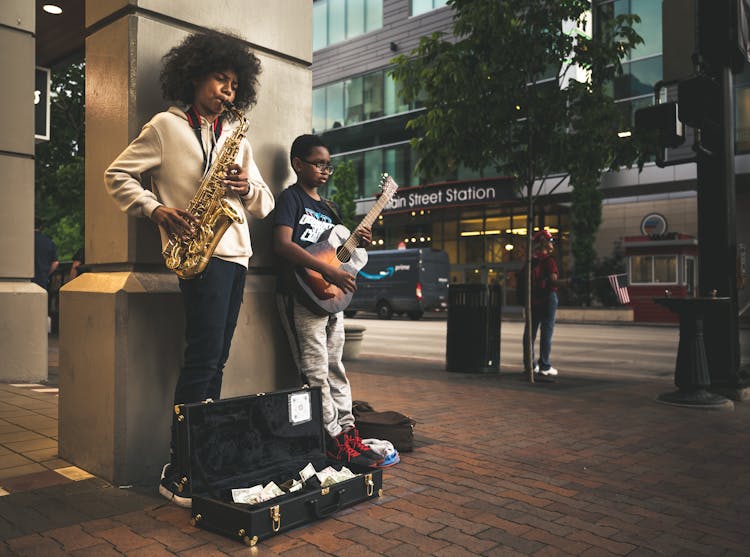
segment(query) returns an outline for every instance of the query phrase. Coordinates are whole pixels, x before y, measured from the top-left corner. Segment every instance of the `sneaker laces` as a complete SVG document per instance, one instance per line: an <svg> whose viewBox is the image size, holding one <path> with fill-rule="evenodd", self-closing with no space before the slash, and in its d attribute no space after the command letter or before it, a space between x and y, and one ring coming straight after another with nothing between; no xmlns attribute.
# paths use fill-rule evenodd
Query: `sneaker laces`
<svg viewBox="0 0 750 557"><path fill-rule="evenodd" d="M336 444L337 451L334 456L333 450L329 452L333 458L340 461L345 459L348 463L354 457L359 456L359 452L349 444L347 436L342 435L332 439Z"/></svg>
<svg viewBox="0 0 750 557"><path fill-rule="evenodd" d="M357 452L361 453L365 451L370 451L372 450L369 446L365 445L360 437L358 432L356 429L352 429L351 431L347 433L347 445L353 447Z"/></svg>
<svg viewBox="0 0 750 557"><path fill-rule="evenodd" d="M347 461L351 461L352 458L360 456L360 452L358 450L347 443L341 443L337 460L341 460L340 456L345 456Z"/></svg>

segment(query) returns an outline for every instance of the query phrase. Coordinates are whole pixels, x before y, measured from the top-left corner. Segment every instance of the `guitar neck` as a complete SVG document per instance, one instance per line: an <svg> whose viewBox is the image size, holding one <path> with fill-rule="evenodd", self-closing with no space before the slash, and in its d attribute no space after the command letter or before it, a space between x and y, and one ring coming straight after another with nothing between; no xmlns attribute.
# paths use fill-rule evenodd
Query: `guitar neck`
<svg viewBox="0 0 750 557"><path fill-rule="evenodd" d="M376 219L390 199L391 195L381 195L362 220L358 227L370 227ZM344 256L349 257L358 244L357 239L354 234L351 234L341 248Z"/></svg>

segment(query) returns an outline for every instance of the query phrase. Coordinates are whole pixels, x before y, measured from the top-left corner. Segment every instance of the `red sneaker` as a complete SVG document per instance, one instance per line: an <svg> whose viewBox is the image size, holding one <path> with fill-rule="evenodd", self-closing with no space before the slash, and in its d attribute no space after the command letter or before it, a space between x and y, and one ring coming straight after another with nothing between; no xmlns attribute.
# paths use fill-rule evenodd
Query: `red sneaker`
<svg viewBox="0 0 750 557"><path fill-rule="evenodd" d="M379 465L385 460L380 454L374 451L361 441L362 440L356 428L352 428L345 432L346 438L346 443L357 452L373 461Z"/></svg>
<svg viewBox="0 0 750 557"><path fill-rule="evenodd" d="M351 446L348 442L347 433L343 432L334 438L329 438L329 442L326 455L327 454L328 458L347 464L354 464L358 466L372 468L377 466L377 462L362 454Z"/></svg>

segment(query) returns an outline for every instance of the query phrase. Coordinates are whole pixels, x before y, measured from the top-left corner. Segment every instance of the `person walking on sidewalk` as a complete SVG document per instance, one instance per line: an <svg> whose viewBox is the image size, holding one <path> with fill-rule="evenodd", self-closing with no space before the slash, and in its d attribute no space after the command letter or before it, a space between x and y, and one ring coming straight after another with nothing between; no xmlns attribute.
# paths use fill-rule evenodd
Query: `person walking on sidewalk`
<svg viewBox="0 0 750 557"><path fill-rule="evenodd" d="M554 247L554 239L550 231L542 229L535 233L533 237L533 251L531 263L531 359L533 365L533 372L545 377L550 377L558 375L558 370L551 365L550 361L553 331L554 331L558 301L557 288L568 283L558 279L558 269L556 261L552 254ZM534 347L538 330L540 331L539 358L535 363L534 352ZM527 321L523 335L523 346L527 346L529 333ZM524 369L528 370L530 366L526 358L526 350L524 350Z"/></svg>
<svg viewBox="0 0 750 557"><path fill-rule="evenodd" d="M164 98L180 104L155 115L105 172L106 189L120 209L131 215L150 218L160 229L163 248L172 236L190 237L199 219L186 210L204 178L209 172L224 143L233 133L233 122L225 110L225 103L233 103L236 109L245 110L255 104L260 61L240 38L216 32L191 34L166 54L160 77ZM247 270L252 250L247 222L233 222L218 243L204 271L194 278L179 280L185 312L185 352L174 394L174 405L220 399L223 374L242 301ZM257 168L249 142L242 138L234 164L229 165L223 178L226 191L223 199L239 214L249 213L259 219L268 215L274 207L274 197ZM170 462L164 466L159 492L181 506L191 507L191 495L180 482L174 452L173 430ZM151 177L152 189L146 189L140 181L147 172Z"/></svg>
<svg viewBox="0 0 750 557"><path fill-rule="evenodd" d="M332 314L321 315L307 308L295 285L294 267L304 267L315 270L346 293L356 290L355 277L344 270L315 258L305 248L325 239L330 230L341 221L335 204L322 198L318 191L327 181L333 171L329 150L318 136L308 134L297 137L291 146L290 161L297 177L296 183L279 194L273 218L273 249L280 259L279 292L277 298L282 324L288 337L295 362L307 385L321 387L324 426L328 434L326 444L328 457L339 461L373 468L383 462L383 458L363 443L355 426L350 385L342 360L345 333L342 311ZM368 245L371 240L371 228L359 228L355 232L361 244Z"/></svg>

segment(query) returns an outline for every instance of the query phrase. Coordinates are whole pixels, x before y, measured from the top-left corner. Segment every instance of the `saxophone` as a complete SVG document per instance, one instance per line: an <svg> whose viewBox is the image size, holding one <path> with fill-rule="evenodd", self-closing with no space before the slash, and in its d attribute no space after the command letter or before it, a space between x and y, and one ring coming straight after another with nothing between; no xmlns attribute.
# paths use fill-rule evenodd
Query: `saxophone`
<svg viewBox="0 0 750 557"><path fill-rule="evenodd" d="M239 124L232 135L228 137L188 206L187 210L199 221L194 233L185 239L172 235L162 252L167 268L175 272L180 278L190 279L200 274L206 267L218 243L230 225L235 222L242 224L245 220L225 199L225 187L222 182L229 165L235 162L241 141L247 133L249 125L245 116L230 103L226 102L223 106L239 120Z"/></svg>

